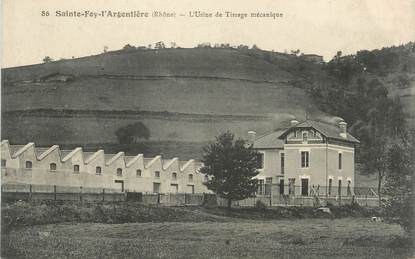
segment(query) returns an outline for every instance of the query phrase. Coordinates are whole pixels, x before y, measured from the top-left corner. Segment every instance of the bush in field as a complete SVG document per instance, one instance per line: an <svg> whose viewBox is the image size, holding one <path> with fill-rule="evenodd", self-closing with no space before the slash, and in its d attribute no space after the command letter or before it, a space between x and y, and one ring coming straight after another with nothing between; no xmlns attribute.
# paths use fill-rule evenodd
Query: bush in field
<svg viewBox="0 0 415 259"><path fill-rule="evenodd" d="M203 148L204 154L202 161L204 164L200 171L207 176L209 176L209 180L204 184L211 190L228 201L227 205L229 209L233 200L241 200L253 196L257 189L257 180L252 178L258 174L258 164L257 160L258 154L251 146L247 146L245 141L241 139L235 140L234 134L227 132L216 138L216 142L208 145Z"/></svg>
<svg viewBox="0 0 415 259"><path fill-rule="evenodd" d="M115 133L120 144L129 144L138 143L139 141L144 139L147 140L150 138L150 132L148 128L141 122L137 122L118 129Z"/></svg>

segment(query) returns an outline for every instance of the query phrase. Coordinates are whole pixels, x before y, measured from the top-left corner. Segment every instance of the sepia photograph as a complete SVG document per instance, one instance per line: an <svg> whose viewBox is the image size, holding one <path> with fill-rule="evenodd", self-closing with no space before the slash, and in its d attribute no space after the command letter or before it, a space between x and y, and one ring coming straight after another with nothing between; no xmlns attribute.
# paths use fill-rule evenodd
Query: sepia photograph
<svg viewBox="0 0 415 259"><path fill-rule="evenodd" d="M415 0L319 0L199 1L125 0L121 1L3 0L1 4L1 258L379 258L415 258Z"/></svg>

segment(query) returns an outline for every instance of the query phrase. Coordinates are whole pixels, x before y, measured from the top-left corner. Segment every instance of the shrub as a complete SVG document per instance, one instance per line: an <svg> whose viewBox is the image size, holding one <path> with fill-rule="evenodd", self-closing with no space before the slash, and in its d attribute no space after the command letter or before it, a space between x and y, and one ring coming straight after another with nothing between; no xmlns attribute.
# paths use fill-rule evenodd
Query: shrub
<svg viewBox="0 0 415 259"><path fill-rule="evenodd" d="M255 208L258 210L259 210L263 211L267 209L267 205L263 202L261 200L257 200L255 204Z"/></svg>

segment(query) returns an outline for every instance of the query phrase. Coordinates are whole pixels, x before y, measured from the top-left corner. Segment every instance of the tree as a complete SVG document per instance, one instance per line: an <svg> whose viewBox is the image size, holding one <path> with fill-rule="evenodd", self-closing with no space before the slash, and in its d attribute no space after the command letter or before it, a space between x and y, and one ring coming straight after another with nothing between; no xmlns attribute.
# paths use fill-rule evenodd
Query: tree
<svg viewBox="0 0 415 259"><path fill-rule="evenodd" d="M245 199L254 195L257 189L257 180L252 178L258 174L258 165L257 158L258 154L251 146L247 146L245 141L241 139L235 139L234 134L229 131L215 138L216 142L208 145L203 148L204 154L202 161L205 165L201 168L201 172L210 178L205 184L208 188L220 196L226 199L228 208L230 208L232 201Z"/></svg>
<svg viewBox="0 0 415 259"><path fill-rule="evenodd" d="M155 43L155 47L153 48L158 49L164 49L165 47L165 46L164 42L160 41Z"/></svg>
<svg viewBox="0 0 415 259"><path fill-rule="evenodd" d="M413 143L413 137L411 138L404 138L403 140L393 144L389 151L387 160L388 166L388 170L385 181L385 192L390 198L386 200L385 209L385 217L387 221L400 224L412 237L415 237L415 228L414 215L415 211L414 196L414 180L413 176L414 164L413 158L415 154Z"/></svg>
<svg viewBox="0 0 415 259"><path fill-rule="evenodd" d="M133 46L129 44L126 44L123 48L124 51L129 51L137 49Z"/></svg>
<svg viewBox="0 0 415 259"><path fill-rule="evenodd" d="M150 135L150 132L148 128L141 122L137 122L118 129L115 133L120 144L128 144L137 143L141 140L145 140L149 139Z"/></svg>
<svg viewBox="0 0 415 259"><path fill-rule="evenodd" d="M52 62L53 60L51 57L47 56L45 58L44 56L43 62L46 63Z"/></svg>

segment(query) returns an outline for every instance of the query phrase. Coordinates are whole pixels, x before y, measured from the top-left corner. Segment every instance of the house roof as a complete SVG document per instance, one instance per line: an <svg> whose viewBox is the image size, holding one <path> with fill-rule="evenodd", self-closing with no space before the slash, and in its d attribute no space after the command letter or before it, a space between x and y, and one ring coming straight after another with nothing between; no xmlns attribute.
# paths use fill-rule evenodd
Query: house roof
<svg viewBox="0 0 415 259"><path fill-rule="evenodd" d="M280 135L281 139L285 137L291 129L298 128L313 128L320 132L323 135L328 138L334 139L336 140L349 142L354 143L360 143L360 141L358 140L350 134L348 132L346 135L346 139L341 136L340 137L341 130L337 125L320 122L316 121L308 120L300 123L295 126L290 128Z"/></svg>
<svg viewBox="0 0 415 259"><path fill-rule="evenodd" d="M254 142L253 147L257 149L282 149L284 145L284 137L289 133L291 129L298 128L313 128L318 131L324 136L332 139L354 143L361 143L354 137L348 133L346 134L346 138L340 137L341 129L337 125L320 122L316 121L309 120L299 123L293 127L278 129L267 133L263 135L256 138Z"/></svg>
<svg viewBox="0 0 415 259"><path fill-rule="evenodd" d="M254 148L263 149L274 149L283 148L285 142L281 139L279 139L279 136L284 133L287 129L287 128L284 129L279 129L265 134L255 139L253 146Z"/></svg>

